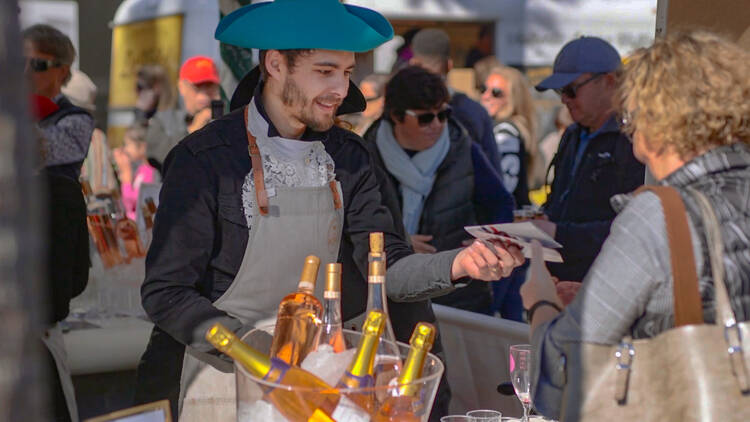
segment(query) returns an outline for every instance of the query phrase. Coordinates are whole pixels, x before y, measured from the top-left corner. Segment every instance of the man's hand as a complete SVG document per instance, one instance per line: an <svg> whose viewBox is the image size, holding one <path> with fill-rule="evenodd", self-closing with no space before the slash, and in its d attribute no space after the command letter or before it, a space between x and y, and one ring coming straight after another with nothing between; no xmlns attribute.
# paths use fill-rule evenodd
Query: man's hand
<svg viewBox="0 0 750 422"><path fill-rule="evenodd" d="M549 301L556 304L562 308L562 302L558 296L556 287L552 277L547 269L543 259L543 252L541 244L534 239L531 244L532 252L531 264L529 268L526 282L521 286L520 293L522 297L524 308L528 309L541 300Z"/></svg>
<svg viewBox="0 0 750 422"><path fill-rule="evenodd" d="M467 276L475 279L487 281L494 281L509 276L513 269L524 263L524 258L520 250L514 246L510 246L506 249L503 245L491 241L475 240L470 246L460 251L453 262L451 274L453 281Z"/></svg>
<svg viewBox="0 0 750 422"><path fill-rule="evenodd" d="M211 120L212 114L211 108L207 107L197 112L193 119L191 123L187 128L188 129L188 133L192 133L202 128Z"/></svg>
<svg viewBox="0 0 750 422"><path fill-rule="evenodd" d="M422 253L431 254L437 252L436 248L428 243L426 243L433 239L432 235L426 235L415 234L410 236L412 245L416 253Z"/></svg>

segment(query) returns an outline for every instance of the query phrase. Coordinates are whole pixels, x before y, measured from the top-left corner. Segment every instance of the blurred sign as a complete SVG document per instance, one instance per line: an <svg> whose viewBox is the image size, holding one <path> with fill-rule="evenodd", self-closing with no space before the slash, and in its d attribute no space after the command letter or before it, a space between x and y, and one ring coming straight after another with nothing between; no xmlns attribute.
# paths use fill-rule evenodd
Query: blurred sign
<svg viewBox="0 0 750 422"><path fill-rule="evenodd" d="M654 38L654 31L656 19L657 0L560 0L556 1L546 0L530 0L526 2L525 25L521 37L515 41L523 52L523 64L529 66L549 66L563 45L569 41L584 35L600 37L611 43L621 55L625 56L637 48L650 45Z"/></svg>
<svg viewBox="0 0 750 422"><path fill-rule="evenodd" d="M738 43L746 49L750 49L750 1L746 0L659 0L659 20L657 26L657 35L662 36L664 31L668 33L682 30L703 29L718 33Z"/></svg>
<svg viewBox="0 0 750 422"><path fill-rule="evenodd" d="M171 81L177 82L181 58L183 15L171 15L143 21L119 25L115 26L113 30L109 104L110 108L130 108L135 105L136 97L135 89L137 72L140 66L148 64L158 64L164 67Z"/></svg>

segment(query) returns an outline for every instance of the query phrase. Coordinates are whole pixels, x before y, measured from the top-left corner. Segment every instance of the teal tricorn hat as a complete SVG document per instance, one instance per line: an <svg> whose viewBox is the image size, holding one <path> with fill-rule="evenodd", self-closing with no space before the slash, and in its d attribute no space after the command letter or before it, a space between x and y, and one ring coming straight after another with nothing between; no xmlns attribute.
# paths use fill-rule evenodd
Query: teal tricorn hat
<svg viewBox="0 0 750 422"><path fill-rule="evenodd" d="M274 49L319 49L361 52L368 51L391 39L394 33L391 25L383 15L371 9L343 4L338 0L278 0L271 2L262 2L242 7L223 18L216 29L215 38L225 43L243 47L263 50Z"/></svg>

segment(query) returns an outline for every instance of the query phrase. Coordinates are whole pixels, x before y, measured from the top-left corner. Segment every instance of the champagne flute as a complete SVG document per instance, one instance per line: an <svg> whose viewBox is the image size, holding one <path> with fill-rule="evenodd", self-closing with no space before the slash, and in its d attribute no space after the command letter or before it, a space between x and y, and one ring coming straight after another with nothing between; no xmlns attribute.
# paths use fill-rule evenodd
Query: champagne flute
<svg viewBox="0 0 750 422"><path fill-rule="evenodd" d="M510 359L509 366L512 383L516 394L523 407L524 414L521 422L528 422L528 416L531 405L530 386L531 345L524 344L510 346Z"/></svg>

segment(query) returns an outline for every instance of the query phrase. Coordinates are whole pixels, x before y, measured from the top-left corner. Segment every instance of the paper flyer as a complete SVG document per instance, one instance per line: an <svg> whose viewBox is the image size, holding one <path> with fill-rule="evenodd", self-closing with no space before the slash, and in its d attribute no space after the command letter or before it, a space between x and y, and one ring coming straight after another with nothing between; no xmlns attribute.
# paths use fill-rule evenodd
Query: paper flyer
<svg viewBox="0 0 750 422"><path fill-rule="evenodd" d="M473 226L463 227L467 232L477 239L496 239L517 244L522 250L525 257L531 258L531 249L530 244L533 239L539 241L543 248L543 256L545 261L552 262L563 262L562 256L556 249L562 248L562 245L557 242L545 232L529 221L524 222Z"/></svg>

